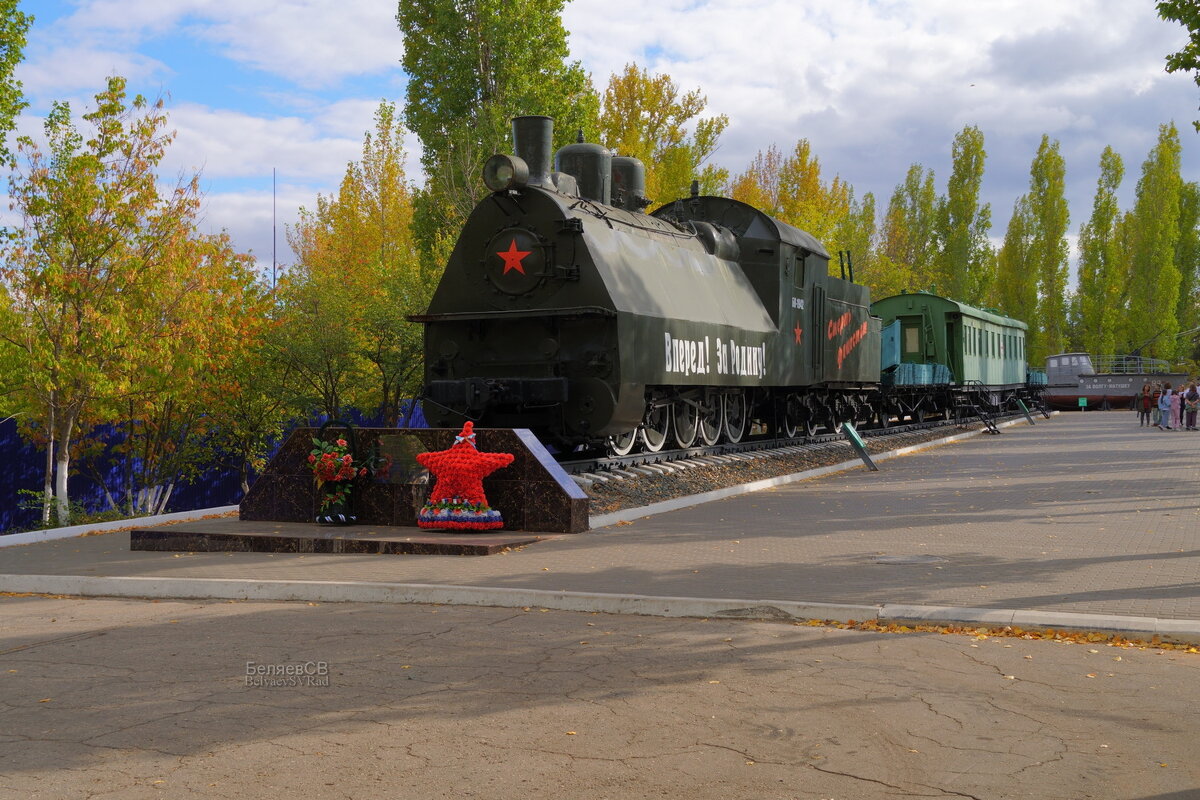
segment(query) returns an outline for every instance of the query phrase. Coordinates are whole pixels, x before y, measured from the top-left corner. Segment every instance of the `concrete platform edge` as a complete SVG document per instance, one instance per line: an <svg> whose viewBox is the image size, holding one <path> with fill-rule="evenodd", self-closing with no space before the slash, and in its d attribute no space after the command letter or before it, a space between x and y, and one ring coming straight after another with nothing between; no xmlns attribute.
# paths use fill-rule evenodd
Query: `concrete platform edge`
<svg viewBox="0 0 1200 800"><path fill-rule="evenodd" d="M671 617L703 617L794 620L822 619L843 622L872 619L879 613L879 606L798 602L794 601L667 597L506 588L366 582L285 581L190 578L119 577L0 574L0 592L75 596L168 599L195 599L467 605L517 608L534 607L558 610Z"/></svg>
<svg viewBox="0 0 1200 800"><path fill-rule="evenodd" d="M993 628L1018 627L1027 629L1114 634L1137 640L1159 639L1186 644L1200 644L1200 621L1000 609L924 606L900 604L862 605L794 601L669 597L486 587L364 582L283 581L192 578L119 577L0 574L0 592L73 596L164 599L200 599L462 605L514 608L543 608L568 611L652 616L791 621L816 620L838 622L878 620L882 624L964 625Z"/></svg>

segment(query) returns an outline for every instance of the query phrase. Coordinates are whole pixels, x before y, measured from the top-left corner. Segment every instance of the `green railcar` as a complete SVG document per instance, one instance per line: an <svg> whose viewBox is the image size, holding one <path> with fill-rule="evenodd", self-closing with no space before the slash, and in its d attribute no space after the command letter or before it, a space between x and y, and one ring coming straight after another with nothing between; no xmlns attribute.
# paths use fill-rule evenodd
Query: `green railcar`
<svg viewBox="0 0 1200 800"><path fill-rule="evenodd" d="M1027 378L1026 347L1027 324L1018 320L925 292L913 292L882 299L872 304L872 313L881 318L884 326L899 322L898 364L925 364L946 366L952 383L959 386L978 385L1000 389L1013 389L1024 386ZM884 362L885 371L894 365Z"/></svg>

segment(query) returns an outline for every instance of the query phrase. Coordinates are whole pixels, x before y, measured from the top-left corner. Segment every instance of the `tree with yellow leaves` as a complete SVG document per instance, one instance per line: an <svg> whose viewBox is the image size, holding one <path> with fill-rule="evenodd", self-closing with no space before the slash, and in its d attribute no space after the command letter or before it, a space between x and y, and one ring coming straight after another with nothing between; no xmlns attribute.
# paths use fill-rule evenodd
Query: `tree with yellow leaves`
<svg viewBox="0 0 1200 800"><path fill-rule="evenodd" d="M668 75L653 75L631 62L620 75L613 75L603 96L600 115L601 143L621 155L640 159L647 168L647 195L659 205L688 195L692 180L699 180L701 194L716 194L728 178L728 172L707 162L717 149L718 141L728 124L726 115L700 117L708 102L698 89L680 95L678 86Z"/></svg>
<svg viewBox="0 0 1200 800"><path fill-rule="evenodd" d="M404 172L403 132L393 104L384 102L376 112L375 131L366 133L361 161L349 164L336 196L318 196L316 211L301 209L299 221L287 236L298 260L280 285L280 326L269 336L278 361L288 370L297 409L305 414L315 408L337 418L347 404L377 412L393 422L399 417L401 398L412 396L422 373L422 332L419 325L405 321L405 315L423 312L431 292L431 273L422 269L413 237L413 194Z"/></svg>

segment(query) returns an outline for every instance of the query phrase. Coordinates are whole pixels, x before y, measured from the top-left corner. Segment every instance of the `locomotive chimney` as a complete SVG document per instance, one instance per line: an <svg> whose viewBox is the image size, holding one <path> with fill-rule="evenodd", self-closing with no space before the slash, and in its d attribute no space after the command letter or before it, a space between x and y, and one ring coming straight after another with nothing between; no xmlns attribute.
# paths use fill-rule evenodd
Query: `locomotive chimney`
<svg viewBox="0 0 1200 800"><path fill-rule="evenodd" d="M514 153L527 164L529 171L528 185L551 187L550 176L553 148L553 119L546 116L531 115L512 118Z"/></svg>

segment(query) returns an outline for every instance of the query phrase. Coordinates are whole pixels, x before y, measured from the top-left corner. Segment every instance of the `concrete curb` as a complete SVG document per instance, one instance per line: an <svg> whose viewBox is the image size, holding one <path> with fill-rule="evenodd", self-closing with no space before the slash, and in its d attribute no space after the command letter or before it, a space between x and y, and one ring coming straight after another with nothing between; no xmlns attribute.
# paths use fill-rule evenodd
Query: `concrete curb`
<svg viewBox="0 0 1200 800"><path fill-rule="evenodd" d="M1200 621L1003 609L911 605L903 604L863 605L774 600L666 597L525 589L351 581L345 582L136 577L118 577L0 574L0 592L99 597L174 599L199 599L461 605L512 608L538 607L555 610L651 616L790 621L817 620L839 622L878 620L881 624L966 626L1111 634L1144 641L1156 636L1165 641L1200 645Z"/></svg>
<svg viewBox="0 0 1200 800"><path fill-rule="evenodd" d="M831 474L866 467L860 458L832 465L697 494L686 496L639 507L592 516L588 522L593 530L715 501ZM870 455L876 463L926 449L982 435L986 430L977 430L952 435L947 437ZM1015 419L1000 423L996 426L1000 428L1029 424L1025 419Z"/></svg>
<svg viewBox="0 0 1200 800"><path fill-rule="evenodd" d="M236 512L239 507L237 505L173 513L154 516L128 518L109 522L65 527L14 534L0 535L0 548L4 547L50 541L118 530L135 526L151 526L173 522L188 521L202 518L208 516Z"/></svg>
<svg viewBox="0 0 1200 800"><path fill-rule="evenodd" d="M78 596L171 599L201 599L463 605L513 608L536 607L557 610L670 617L697 617L794 620L822 619L842 622L871 619L878 615L880 606L814 603L792 601L667 597L526 589L349 581L344 582L137 577L120 577L0 574L0 592Z"/></svg>

